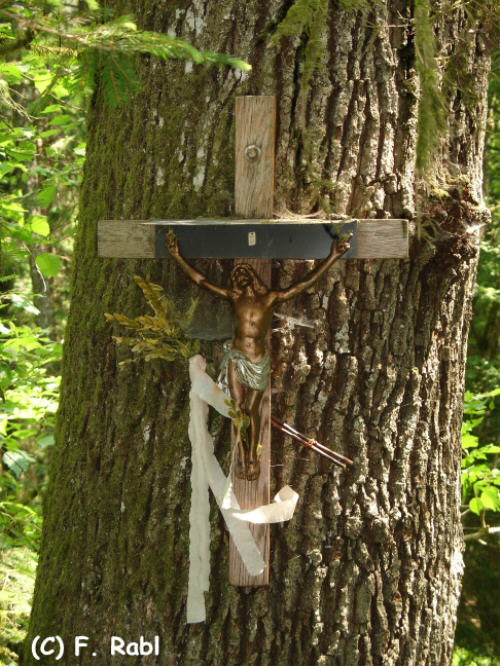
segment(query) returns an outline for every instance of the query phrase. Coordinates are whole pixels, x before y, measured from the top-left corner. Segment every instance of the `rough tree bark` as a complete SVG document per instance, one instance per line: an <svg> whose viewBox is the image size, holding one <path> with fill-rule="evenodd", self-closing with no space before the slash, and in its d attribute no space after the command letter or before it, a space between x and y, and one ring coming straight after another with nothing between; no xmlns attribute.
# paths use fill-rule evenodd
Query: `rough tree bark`
<svg viewBox="0 0 500 666"><path fill-rule="evenodd" d="M89 648L77 659L70 650L74 635L89 635L100 664L110 664L109 637L114 634L129 640L160 635L162 648L159 659L128 657L126 663L213 664L443 665L450 662L462 567L462 537L459 513L460 427L466 342L478 247L477 224L487 218L480 199L488 56L480 25L445 3L434 3L433 27L439 48L439 66L460 62L460 83L449 76L445 91L446 129L431 185L421 182L414 168L420 83L416 71L412 2L375 3L364 13L335 2L303 2L296 5L316 17L305 31L284 37L274 49L268 41L292 3L280 0L136 2L139 23L148 29L175 32L203 49L235 53L254 65L250 74L145 58L140 63L141 90L127 106L110 112L99 86L92 102L70 315L66 338L59 424L47 497L43 540L25 663L35 663L28 648L34 635L63 635L70 651L65 663L96 664ZM416 221L409 261L344 261L299 301L283 310L315 320L314 329L281 329L273 334L274 413L354 459L354 468L342 473L273 434L273 473L276 488L287 481L301 494L296 516L288 525L272 528L271 586L238 590L227 584L227 536L219 512L212 511L212 570L206 624L185 625L188 560L189 465L187 372L182 365L137 362L122 369L104 312L140 313L145 307L131 276L149 272L173 294L190 295L192 288L172 263L97 259L96 220L230 215L233 201L233 111L235 94L274 94L279 97L275 210L307 213L322 208L359 217L404 217ZM273 284L286 286L309 266L284 261L273 263ZM219 425L218 452L227 463L229 427ZM230 266L212 263L211 278L224 282Z"/></svg>

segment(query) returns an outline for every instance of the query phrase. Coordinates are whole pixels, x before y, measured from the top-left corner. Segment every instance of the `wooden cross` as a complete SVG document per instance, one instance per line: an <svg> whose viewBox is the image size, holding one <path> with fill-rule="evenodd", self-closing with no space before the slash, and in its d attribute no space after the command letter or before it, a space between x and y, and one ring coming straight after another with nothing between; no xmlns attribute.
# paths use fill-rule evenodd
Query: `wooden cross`
<svg viewBox="0 0 500 666"><path fill-rule="evenodd" d="M329 254L333 235L331 220L300 218L273 220L275 127L276 117L276 101L274 96L245 96L236 98L235 117L236 132L235 149L235 208L237 219L211 219L136 221L105 220L98 223L98 238L99 256L127 258L169 258L164 241L169 229L175 232L181 253L186 258L245 258L266 284L270 284L272 258L306 259L324 258ZM342 258L372 259L377 258L406 258L408 251L408 229L406 220L377 220L342 221L335 232L352 233L349 249ZM233 471L234 492L242 509L251 509L270 502L270 437L271 394L269 381L260 405L260 442L262 446L259 478L255 481L238 478ZM269 583L269 525L250 525L267 567L260 576L249 576L234 544L230 539L230 563L229 580L234 586L265 585Z"/></svg>

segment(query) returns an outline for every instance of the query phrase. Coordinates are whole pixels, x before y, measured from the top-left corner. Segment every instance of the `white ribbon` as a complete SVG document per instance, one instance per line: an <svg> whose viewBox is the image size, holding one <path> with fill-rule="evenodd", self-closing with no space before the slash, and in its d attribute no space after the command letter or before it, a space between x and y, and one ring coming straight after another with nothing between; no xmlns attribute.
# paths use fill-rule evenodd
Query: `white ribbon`
<svg viewBox="0 0 500 666"><path fill-rule="evenodd" d="M190 557L187 608L187 623L203 622L206 618L204 592L209 590L210 557L209 486L213 492L234 543L250 575L259 575L266 567L249 527L249 523L274 523L289 520L293 515L299 495L286 485L275 497L273 503L250 510L241 510L234 494L231 482L231 471L225 476L214 454L213 441L207 427L208 408L209 404L224 416L229 417L229 398L205 372L206 363L202 356L196 355L189 360L189 371L191 382L189 436L192 446L190 529Z"/></svg>

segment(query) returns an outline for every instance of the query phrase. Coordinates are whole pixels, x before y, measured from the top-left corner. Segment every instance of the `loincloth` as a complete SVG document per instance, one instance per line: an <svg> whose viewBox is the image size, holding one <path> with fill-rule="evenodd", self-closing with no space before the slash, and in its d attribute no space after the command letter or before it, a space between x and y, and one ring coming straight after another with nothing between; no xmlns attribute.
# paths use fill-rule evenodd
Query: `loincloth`
<svg viewBox="0 0 500 666"><path fill-rule="evenodd" d="M218 383L224 388L228 388L228 370L229 364L231 361L236 375L241 384L255 390L264 391L267 386L270 372L270 356L267 349L261 361L253 362L242 352L233 348L230 341L226 341L223 346L224 354L221 365Z"/></svg>

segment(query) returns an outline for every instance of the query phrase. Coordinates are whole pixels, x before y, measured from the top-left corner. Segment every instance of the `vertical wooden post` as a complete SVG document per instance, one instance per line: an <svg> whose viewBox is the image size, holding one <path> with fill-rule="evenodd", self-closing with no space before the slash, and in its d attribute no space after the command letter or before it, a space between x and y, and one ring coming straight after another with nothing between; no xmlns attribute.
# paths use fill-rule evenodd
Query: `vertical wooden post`
<svg viewBox="0 0 500 666"><path fill-rule="evenodd" d="M276 111L276 98L272 96L244 96L236 98L235 111L235 125L236 129L235 146L235 214L250 218L272 218L274 193L274 166ZM259 478L254 483L237 478L233 470L233 485L236 496L242 509L251 509L270 502L270 450L271 428L270 422L271 404L270 380L262 398L260 411L261 427L259 440L262 446ZM269 584L269 562L270 530L269 525L251 525L251 529L266 564L266 569L258 576L250 576L247 571L232 540L229 546L229 582L237 586L253 586ZM271 260L252 259L247 261L269 287L271 277ZM255 240L248 237L249 246Z"/></svg>
<svg viewBox="0 0 500 666"><path fill-rule="evenodd" d="M236 214L246 218L258 218L271 219L273 214L274 198L274 165L276 114L276 98L272 96L242 96L235 99L235 208Z"/></svg>

